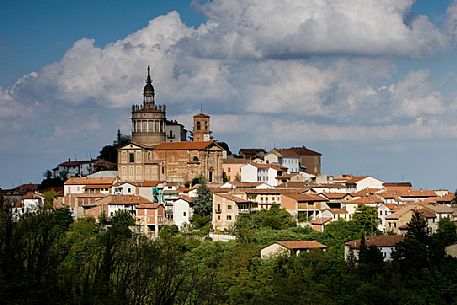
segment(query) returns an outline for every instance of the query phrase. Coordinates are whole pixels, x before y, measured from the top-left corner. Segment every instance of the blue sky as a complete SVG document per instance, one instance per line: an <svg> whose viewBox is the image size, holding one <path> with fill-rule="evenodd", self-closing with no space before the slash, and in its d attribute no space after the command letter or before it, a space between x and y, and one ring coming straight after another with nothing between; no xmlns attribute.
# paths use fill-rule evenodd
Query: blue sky
<svg viewBox="0 0 457 305"><path fill-rule="evenodd" d="M242 147L261 146L266 148L304 145L323 153L323 170L329 174L351 173L372 175L387 181L406 180L421 188L456 188L457 163L454 157L457 146L457 89L456 65L457 11L453 1L408 0L358 1L326 0L324 5L315 5L314 1L263 0L169 1L22 1L19 6L16 1L3 0L0 7L0 126L4 133L0 141L0 187L5 188L29 181L40 182L42 172L67 159L95 157L102 146L110 143L117 129L130 133L130 104L141 102L141 93L147 64L151 65L158 102L167 105L168 117L177 119L190 128L191 115L199 111L201 103L212 118L215 137L228 143L234 152Z"/></svg>

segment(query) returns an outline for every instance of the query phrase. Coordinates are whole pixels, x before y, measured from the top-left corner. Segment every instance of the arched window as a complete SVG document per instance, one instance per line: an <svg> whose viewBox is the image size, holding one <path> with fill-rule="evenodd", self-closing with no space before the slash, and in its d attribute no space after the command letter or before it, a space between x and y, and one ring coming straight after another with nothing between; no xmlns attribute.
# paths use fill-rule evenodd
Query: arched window
<svg viewBox="0 0 457 305"><path fill-rule="evenodd" d="M201 129L201 123L202 122L198 121L196 123L196 129L199 130Z"/></svg>
<svg viewBox="0 0 457 305"><path fill-rule="evenodd" d="M208 128L208 123L206 120L204 123L204 129L207 130Z"/></svg>

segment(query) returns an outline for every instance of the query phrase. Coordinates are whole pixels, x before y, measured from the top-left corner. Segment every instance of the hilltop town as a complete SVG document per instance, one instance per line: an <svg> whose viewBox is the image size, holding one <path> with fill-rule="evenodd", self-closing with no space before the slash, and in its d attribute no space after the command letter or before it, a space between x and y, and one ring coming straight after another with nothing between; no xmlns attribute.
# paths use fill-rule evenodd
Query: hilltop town
<svg viewBox="0 0 457 305"><path fill-rule="evenodd" d="M322 173L322 154L299 143L295 146L267 150L263 148L242 148L237 155L230 153L227 143L215 140L211 127L211 117L203 112L193 115L193 129L188 133L183 124L166 118L166 106L157 104L149 67L141 105L132 105L132 136L118 135L112 146L105 146L97 160L67 160L48 171L41 185L31 183L0 191L0 240L0 278L7 283L0 288L0 294L10 296L20 288L23 292L15 304L28 304L32 298L51 304L201 304L401 304L413 298L419 304L427 304L431 292L438 305L456 301L452 288L457 260L457 205L455 194L447 190L416 189L411 182L382 180L372 176L344 174L333 176ZM434 288L421 289L438 277L441 283ZM317 294L322 302L315 301Z"/></svg>
<svg viewBox="0 0 457 305"><path fill-rule="evenodd" d="M374 177L345 174L338 176L329 176L321 173L321 153L303 146L266 150L262 148L245 148L240 150L238 155L229 154L227 145L213 139L209 115L200 113L193 116L193 127L188 140L188 132L181 123L166 118L166 106L157 104L155 100L155 92L149 68L143 92L143 104L131 106L132 128L131 137L117 148L117 164L103 159L84 161L64 161L48 173L51 178L64 180L63 188L50 188L54 193L51 204L55 208L69 208L74 219L86 217L111 217L119 210L128 211L134 218L137 231L151 238L157 237L162 226L176 225L179 230L191 225L194 213L194 201L199 197L198 190L202 183L212 194L210 209L212 232L231 234L240 215L253 213L277 207L288 212L294 221L301 226L307 226L322 233L328 224L340 220L351 220L361 207L370 207L377 216L376 230L385 234L405 235L412 216L417 212L425 218L431 232L436 232L439 219L448 218L453 222L457 222L457 210L454 193L444 190L431 190L415 189L411 182L382 181ZM14 213L18 215L37 210L44 205L46 195L39 191L37 185L26 184L10 190L1 190L4 199L9 199L14 202Z"/></svg>

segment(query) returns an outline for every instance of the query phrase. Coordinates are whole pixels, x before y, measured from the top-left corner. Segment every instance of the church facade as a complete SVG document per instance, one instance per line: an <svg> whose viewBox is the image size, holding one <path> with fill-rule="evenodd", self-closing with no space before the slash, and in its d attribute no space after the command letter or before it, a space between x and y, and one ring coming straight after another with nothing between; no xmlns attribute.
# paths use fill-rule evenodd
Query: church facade
<svg viewBox="0 0 457 305"><path fill-rule="evenodd" d="M148 66L148 74L143 93L144 99L142 105L132 105L132 143L121 147L118 151L118 176L121 181L140 182L151 181L185 182L201 175L209 182L223 182L223 171L222 167L223 159L226 158L226 153L222 147L212 140L209 124L210 119L208 115L201 113L194 116L193 137L192 141L186 141L186 135L184 127L175 121L174 128L181 126L181 130L168 131L170 125L166 118L166 106L155 104L155 90L152 83ZM174 133L175 137L170 137Z"/></svg>

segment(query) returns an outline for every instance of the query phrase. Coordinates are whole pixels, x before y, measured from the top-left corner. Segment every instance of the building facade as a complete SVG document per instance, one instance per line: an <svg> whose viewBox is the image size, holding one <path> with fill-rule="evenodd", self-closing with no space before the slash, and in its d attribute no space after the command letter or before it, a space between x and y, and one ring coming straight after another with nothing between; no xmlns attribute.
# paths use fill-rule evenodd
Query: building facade
<svg viewBox="0 0 457 305"><path fill-rule="evenodd" d="M134 105L132 109L132 142L118 149L118 176L120 181L139 182L151 181L188 182L197 177L202 176L209 182L223 182L223 172L222 163L226 156L224 149L218 144L211 140L210 117L201 113L194 116L193 141L189 142L185 141L185 134L183 126L175 121L167 123L165 112L165 106L155 105L155 90L152 84L148 66L148 74L143 94L144 98L143 105ZM167 135L166 131L173 126L177 127L176 130L170 129Z"/></svg>

